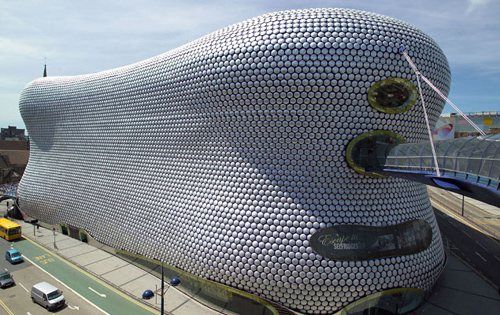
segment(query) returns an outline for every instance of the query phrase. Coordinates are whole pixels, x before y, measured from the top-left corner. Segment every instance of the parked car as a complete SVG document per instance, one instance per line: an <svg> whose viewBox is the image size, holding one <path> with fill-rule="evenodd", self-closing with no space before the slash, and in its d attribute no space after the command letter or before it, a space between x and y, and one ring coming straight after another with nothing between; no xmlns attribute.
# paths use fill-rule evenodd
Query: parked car
<svg viewBox="0 0 500 315"><path fill-rule="evenodd" d="M0 275L0 287L3 288L9 287L15 284L15 282L13 278L10 274L9 272L1 272Z"/></svg>
<svg viewBox="0 0 500 315"><path fill-rule="evenodd" d="M10 249L6 251L5 255L5 259L8 261L12 264L14 264L23 262L23 258L20 252L16 249Z"/></svg>
<svg viewBox="0 0 500 315"><path fill-rule="evenodd" d="M31 297L32 301L39 304L44 307L48 310L55 310L60 308L65 305L65 299L63 295L61 290L54 286L46 282L41 282L34 285L31 290Z"/></svg>

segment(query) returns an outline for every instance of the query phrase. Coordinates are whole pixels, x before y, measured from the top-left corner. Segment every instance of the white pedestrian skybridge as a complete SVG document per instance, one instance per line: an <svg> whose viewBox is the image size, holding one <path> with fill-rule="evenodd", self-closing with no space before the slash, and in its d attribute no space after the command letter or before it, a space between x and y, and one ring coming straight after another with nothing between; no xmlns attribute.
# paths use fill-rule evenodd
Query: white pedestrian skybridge
<svg viewBox="0 0 500 315"><path fill-rule="evenodd" d="M388 144L383 135L372 135L370 140L366 139L363 144L358 144L359 148L355 150L360 154L356 161L368 172L385 176L401 177L462 194L493 205L500 205L500 135L496 135L462 138L434 142L439 171L439 176L434 164L432 150L430 142L393 144Z"/></svg>

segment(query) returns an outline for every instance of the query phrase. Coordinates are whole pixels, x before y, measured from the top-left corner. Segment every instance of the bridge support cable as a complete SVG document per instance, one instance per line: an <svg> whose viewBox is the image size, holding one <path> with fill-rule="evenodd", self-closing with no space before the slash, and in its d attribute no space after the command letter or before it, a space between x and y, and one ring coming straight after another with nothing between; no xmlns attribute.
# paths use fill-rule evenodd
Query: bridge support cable
<svg viewBox="0 0 500 315"><path fill-rule="evenodd" d="M423 109L425 119L428 133L431 147L432 151L433 159L437 176L440 177L441 175L438 163L437 158L436 152L432 136L432 134L425 104L424 96L422 91L420 78L422 75L405 50L402 51L404 56L409 63L411 67L415 73L417 80L417 84Z"/></svg>
<svg viewBox="0 0 500 315"><path fill-rule="evenodd" d="M411 58L408 54L405 47L401 45L400 51L403 55L414 71L417 75L417 79L419 77L430 87L447 103L457 111L476 131L483 136L486 136L485 132L474 123L465 113L461 111L459 107L455 104L436 87L428 78L421 74L415 64Z"/></svg>
<svg viewBox="0 0 500 315"><path fill-rule="evenodd" d="M418 87L424 114L425 119L429 136L435 167L437 176L440 177L441 175L438 163L437 158L435 147L432 136L432 132L431 130L429 121L425 105L423 94L419 77L420 72L416 72L417 82Z"/></svg>
<svg viewBox="0 0 500 315"><path fill-rule="evenodd" d="M429 79L422 75L421 76L422 80L423 80L444 100L458 112L475 130L483 136L486 136L486 133L480 128L464 113L459 109L457 105L456 105L448 98L436 87L433 84Z"/></svg>

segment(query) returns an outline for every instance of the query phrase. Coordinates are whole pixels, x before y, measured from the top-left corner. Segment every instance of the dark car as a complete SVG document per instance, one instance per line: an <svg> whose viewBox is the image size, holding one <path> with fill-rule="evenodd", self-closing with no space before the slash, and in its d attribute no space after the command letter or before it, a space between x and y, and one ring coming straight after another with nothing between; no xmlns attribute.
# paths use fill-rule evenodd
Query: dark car
<svg viewBox="0 0 500 315"><path fill-rule="evenodd" d="M5 288L11 286L15 284L14 280L10 274L9 272L4 272L0 273L0 286L1 288Z"/></svg>

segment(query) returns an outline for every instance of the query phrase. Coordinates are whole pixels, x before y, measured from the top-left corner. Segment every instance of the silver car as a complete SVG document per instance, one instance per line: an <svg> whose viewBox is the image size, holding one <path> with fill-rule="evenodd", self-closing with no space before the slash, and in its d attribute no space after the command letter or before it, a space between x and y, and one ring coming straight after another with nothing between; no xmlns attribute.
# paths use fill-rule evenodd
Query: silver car
<svg viewBox="0 0 500 315"><path fill-rule="evenodd" d="M15 284L13 277L11 276L9 272L1 272L0 275L0 286L1 288L5 288L11 286Z"/></svg>

